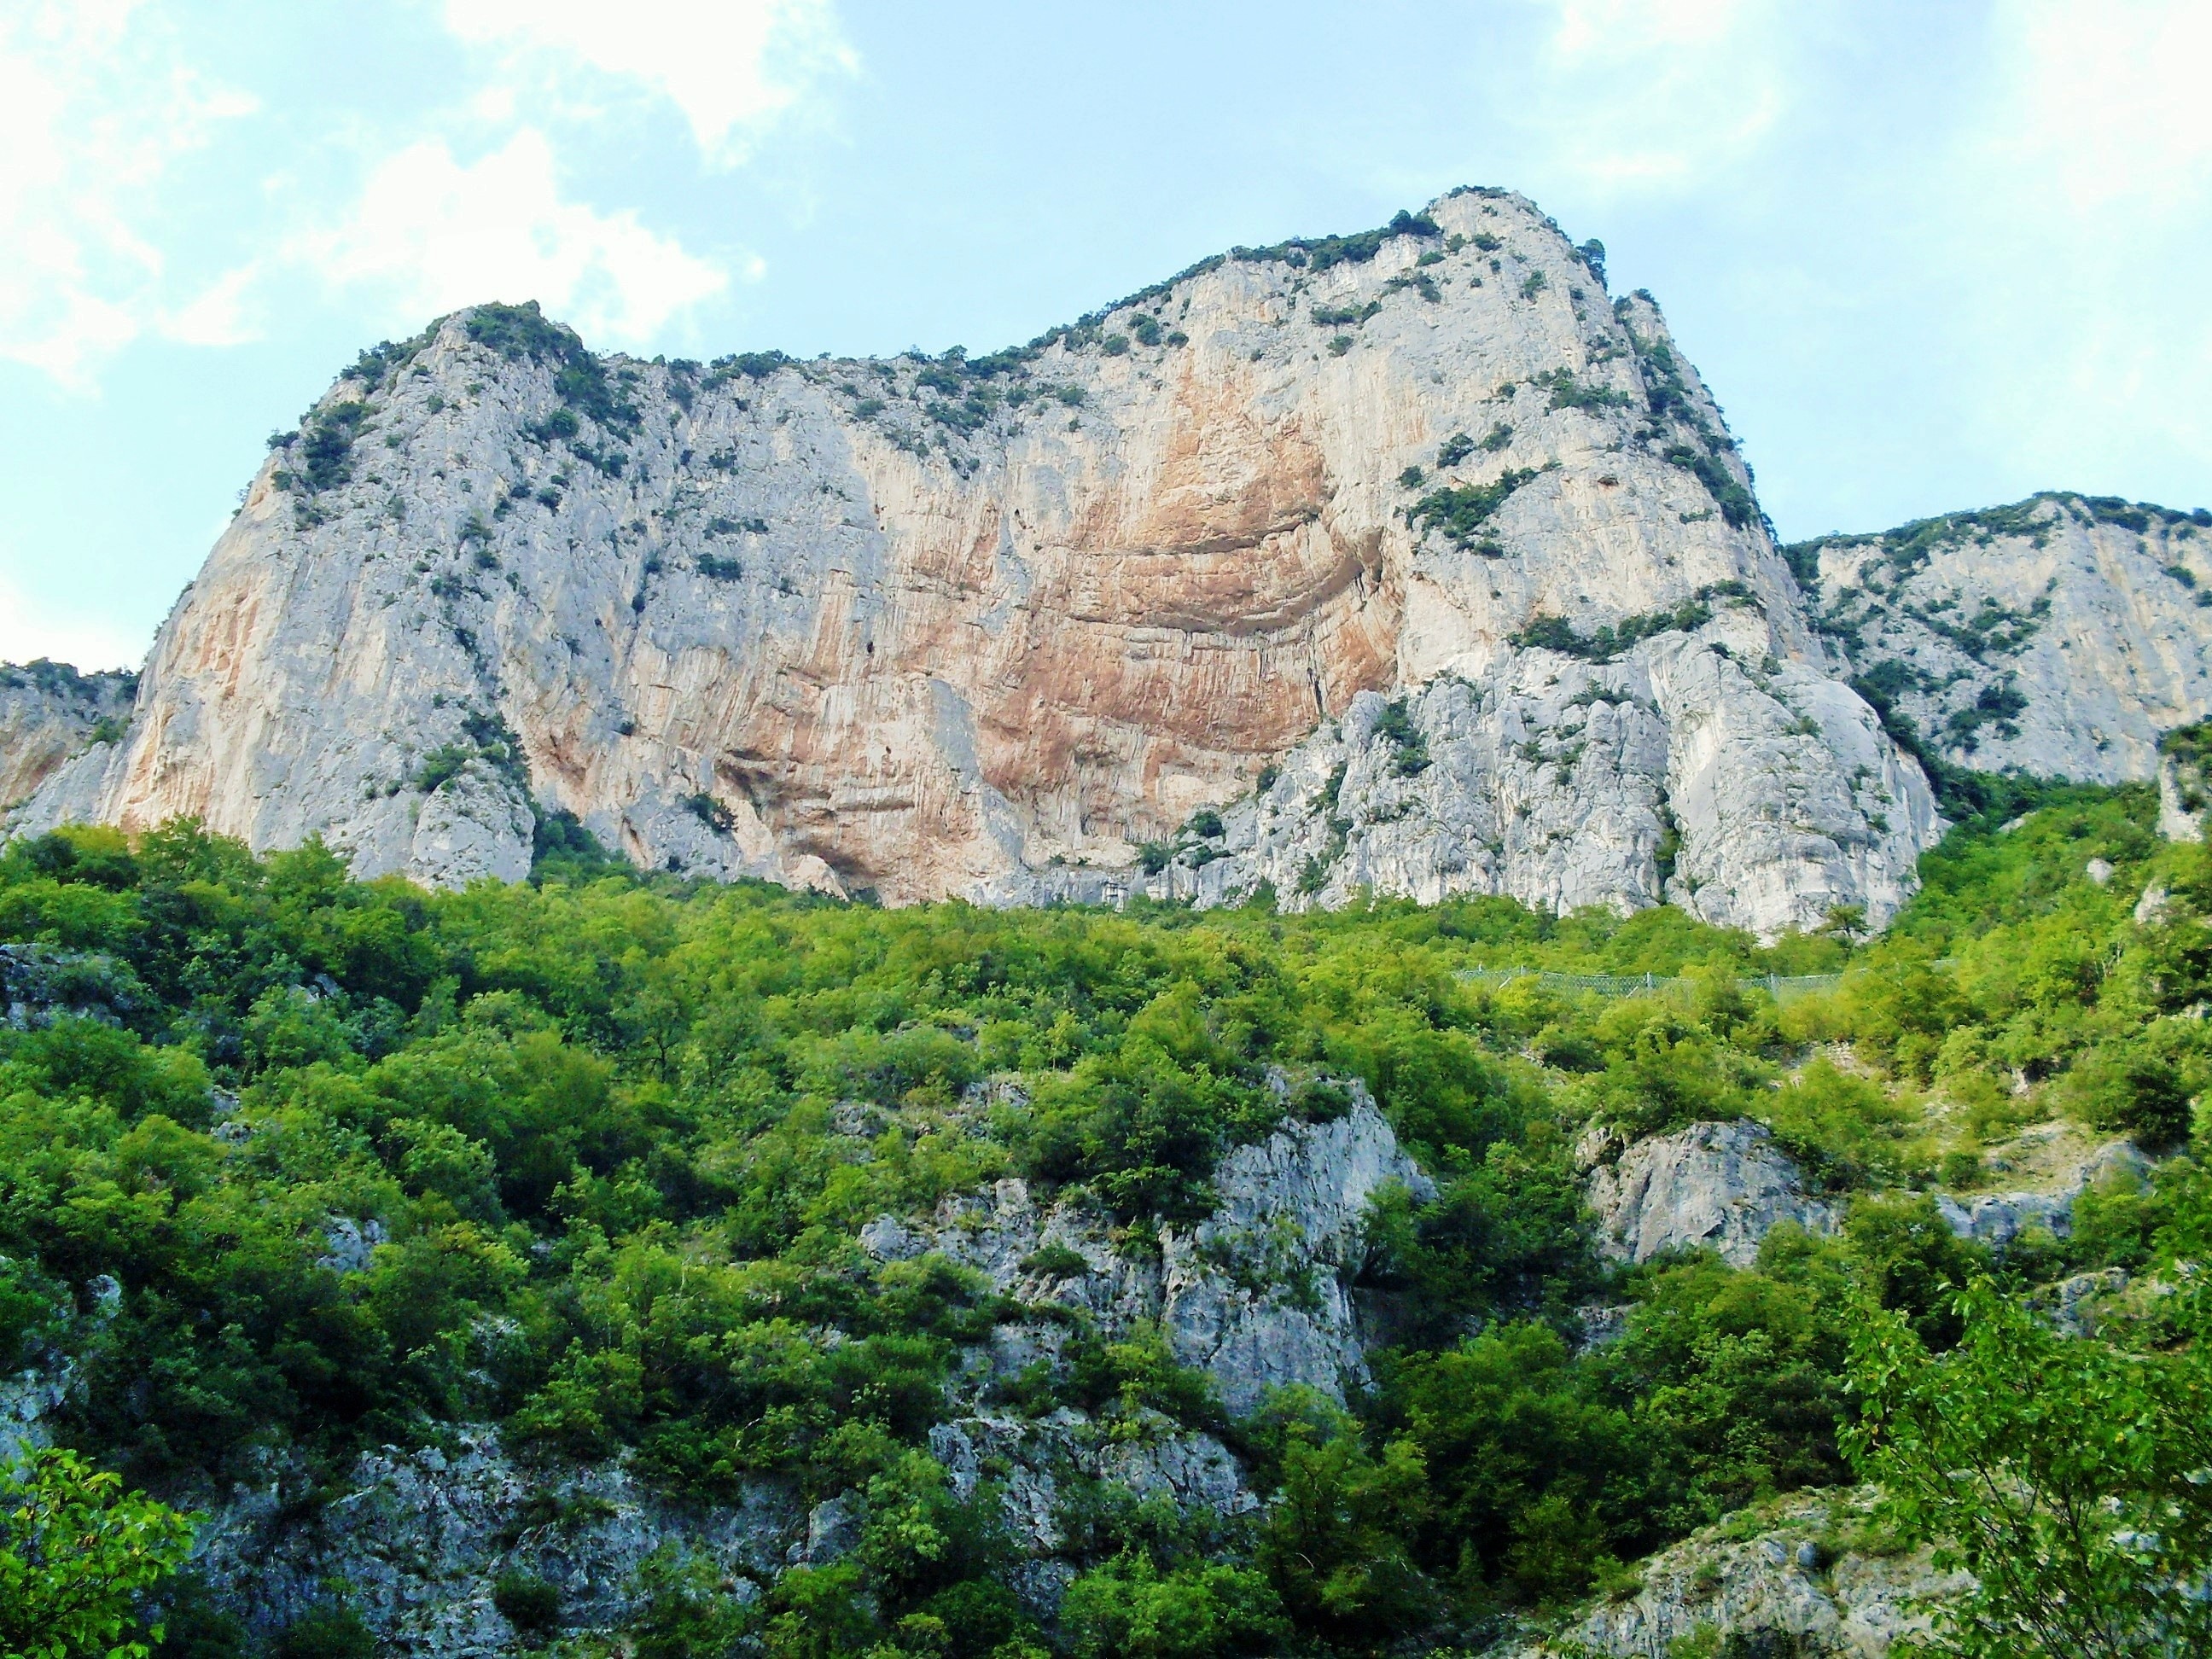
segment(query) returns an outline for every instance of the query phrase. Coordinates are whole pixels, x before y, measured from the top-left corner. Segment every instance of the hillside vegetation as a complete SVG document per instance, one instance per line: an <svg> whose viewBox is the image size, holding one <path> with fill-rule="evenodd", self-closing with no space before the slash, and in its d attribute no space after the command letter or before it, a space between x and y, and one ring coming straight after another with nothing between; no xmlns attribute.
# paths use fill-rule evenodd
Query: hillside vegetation
<svg viewBox="0 0 2212 1659"><path fill-rule="evenodd" d="M574 1628L549 1584L502 1579L500 1609L532 1644L641 1655L1199 1656L1465 1645L1630 1577L1626 1563L1774 1493L1851 1480L1851 1339L1869 1302L1893 1312L1888 1359L1906 1381L1968 1329L1970 1283L1998 1301L2091 1267L2177 1282L2212 1224L2191 1115L2212 1062L2212 854L2157 841L2149 790L2066 791L2014 824L1970 823L1924 860L1921 896L1879 940L1858 940L1851 915L1767 949L1666 908L1550 919L1498 900L1279 916L1273 909L874 908L631 873L576 834L544 849L531 882L434 895L396 879L358 884L320 844L259 859L185 822L137 837L77 828L13 843L0 858L0 929L14 1015L0 1035L0 1372L70 1367L56 1437L167 1504L203 1510L276 1470L308 1512L366 1446L442 1444L459 1424L494 1423L517 1455L544 1464L617 1455L671 1500L711 1505L767 1477L811 1502L848 1494L858 1531L842 1557L739 1584L671 1547L647 1564L623 1632ZM1239 1516L1094 1494L1061 1528L1067 1584L1056 1612L1017 1593L1015 1550L989 1478L963 1502L928 1440L1011 1299L939 1255L885 1262L860 1247L860 1229L1005 1176L1089 1199L1133 1255L1208 1212L1216 1159L1293 1117L1340 1115L1357 1079L1436 1184L1377 1200L1359 1293L1385 1340L1346 1407L1294 1389L1235 1419L1157 1333L1070 1338L1057 1359L989 1383L993 1408L1039 1419L1073 1407L1103 1437L1203 1429L1227 1443L1266 1504ZM1836 1237L1781 1229L1745 1272L1705 1255L1614 1267L1596 1254L1572 1148L1593 1118L1634 1136L1739 1115L1761 1120L1849 1215ZM1982 1183L1992 1147L2053 1115L2168 1153L2147 1187L2121 1181L2082 1198L2069 1238L2030 1234L1996 1256L1943 1224L1932 1192ZM346 1585L288 1629L252 1632L186 1572L138 1607L167 1619L160 1652L368 1652ZM1510 965L1686 979L1656 995L1607 998L1463 974ZM1841 974L1833 988L1775 1003L1758 981L1766 975ZM1580 1309L1628 1304L1620 1339L1584 1347ZM2111 1340L2159 1353L2176 1335L2154 1308Z"/></svg>

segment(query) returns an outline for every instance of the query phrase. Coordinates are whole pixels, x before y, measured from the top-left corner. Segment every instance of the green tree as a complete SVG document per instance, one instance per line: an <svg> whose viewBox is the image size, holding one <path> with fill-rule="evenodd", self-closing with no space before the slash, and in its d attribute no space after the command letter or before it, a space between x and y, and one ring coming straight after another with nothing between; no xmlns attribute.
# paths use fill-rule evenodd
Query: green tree
<svg viewBox="0 0 2212 1659"><path fill-rule="evenodd" d="M1957 1298L1962 1333L1950 1352L1933 1358L1903 1317L1872 1306L1862 1308L1850 1371L1864 1413L1844 1437L1859 1472L1884 1486L1889 1515L1905 1540L1934 1545L1937 1566L1968 1570L1976 1587L1937 1611L1941 1649L1967 1659L2157 1659L2212 1651L2212 1605L2204 1594L2212 1553L2212 1371L2211 1324L2202 1289L2190 1293L2184 1321L2197 1340L2173 1352L2131 1352L2094 1340L2062 1337L1981 1279Z"/></svg>
<svg viewBox="0 0 2212 1659"><path fill-rule="evenodd" d="M1267 1578L1255 1571L1223 1565L1159 1571L1146 1556L1121 1556L1074 1580L1063 1600L1060 1620L1066 1644L1074 1659L1226 1659L1279 1652L1290 1631Z"/></svg>
<svg viewBox="0 0 2212 1659"><path fill-rule="evenodd" d="M178 1569L190 1551L191 1519L124 1486L118 1476L95 1468L66 1449L36 1451L21 1468L0 1475L0 1659L144 1659L161 1630L141 1625L138 1613L145 1591Z"/></svg>
<svg viewBox="0 0 2212 1659"><path fill-rule="evenodd" d="M1278 1392L1262 1409L1255 1438L1274 1495L1261 1531L1257 1560L1300 1628L1321 1631L1344 1645L1366 1646L1415 1628L1434 1614L1438 1601L1433 1587L1413 1560L1408 1541L1428 1512L1427 1471L1418 1448L1405 1437L1388 1441L1378 1455L1368 1451L1357 1421L1324 1396L1303 1389Z"/></svg>

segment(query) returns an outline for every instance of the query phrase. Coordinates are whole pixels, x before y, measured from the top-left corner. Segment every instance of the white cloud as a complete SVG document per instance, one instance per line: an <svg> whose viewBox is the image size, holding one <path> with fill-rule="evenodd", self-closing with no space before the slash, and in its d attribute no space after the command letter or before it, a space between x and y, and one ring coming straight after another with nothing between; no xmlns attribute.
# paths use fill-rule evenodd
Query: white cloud
<svg viewBox="0 0 2212 1659"><path fill-rule="evenodd" d="M410 325L428 315L474 301L538 300L591 337L640 343L688 307L726 286L726 272L643 227L630 210L605 214L562 198L551 146L541 132L526 127L498 149L468 165L458 161L443 138L422 140L385 159L372 170L358 202L341 224L294 237L285 251L336 285L379 294L395 321Z"/></svg>
<svg viewBox="0 0 2212 1659"><path fill-rule="evenodd" d="M244 343L259 337L259 330L251 310L252 291L263 273L257 262L225 273L185 303L163 313L160 329L164 337L186 345L220 347Z"/></svg>
<svg viewBox="0 0 2212 1659"><path fill-rule="evenodd" d="M2212 185L2212 96L2206 92L2204 69L2212 60L2212 10L2196 0L2014 0L1994 20L1998 56L1996 109L1988 147L1992 161L2026 167L2079 208L2119 202L2157 210L2193 203Z"/></svg>
<svg viewBox="0 0 2212 1659"><path fill-rule="evenodd" d="M1779 0L1536 0L1557 19L1540 61L1542 74L1525 108L1510 111L1508 118L1539 138L1551 162L1600 191L1708 186L1716 173L1755 152L1777 130L1790 105L1790 59L1805 24L1821 7Z"/></svg>
<svg viewBox="0 0 2212 1659"><path fill-rule="evenodd" d="M167 264L154 225L178 161L204 145L220 124L252 112L254 100L204 78L185 62L166 18L134 0L52 0L0 9L0 356L35 367L74 386L86 386L97 363L144 331L163 329L168 309Z"/></svg>
<svg viewBox="0 0 2212 1659"><path fill-rule="evenodd" d="M629 0L617 6L598 0L446 0L447 27L462 40L503 48L516 70L528 64L640 82L680 109L703 154L726 164L743 160L750 134L792 109L809 88L825 75L850 72L857 64L830 0Z"/></svg>
<svg viewBox="0 0 2212 1659"><path fill-rule="evenodd" d="M1974 354L1973 377L2005 390L2002 404L1983 413L1991 449L2029 459L2051 478L2096 482L2177 475L2212 441L2201 385L2212 368L2212 331L2188 276L2212 253L2212 100L2204 96L2203 65L2212 59L2212 14L2197 0L2012 0L1991 15L1989 69L1963 100L1957 139L1932 171L1924 205L1928 245L1966 295L1957 324L1959 344Z"/></svg>

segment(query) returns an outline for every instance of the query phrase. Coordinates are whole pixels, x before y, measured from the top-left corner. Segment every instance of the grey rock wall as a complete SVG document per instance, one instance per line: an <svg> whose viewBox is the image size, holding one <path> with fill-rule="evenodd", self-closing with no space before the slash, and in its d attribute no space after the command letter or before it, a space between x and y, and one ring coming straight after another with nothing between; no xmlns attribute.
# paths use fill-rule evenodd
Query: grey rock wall
<svg viewBox="0 0 2212 1659"><path fill-rule="evenodd" d="M24 665L0 664L0 813L27 799L70 759L95 744L111 745L129 717L138 676L125 672L81 674L70 666L42 659Z"/></svg>
<svg viewBox="0 0 2212 1659"><path fill-rule="evenodd" d="M1797 1167L1773 1145L1770 1130L1746 1120L1694 1124L1674 1133L1641 1139L1591 1172L1588 1190L1601 1252L1616 1260L1638 1263L1673 1249L1711 1249L1734 1267L1752 1266L1766 1234L1786 1221L1816 1233L1834 1232L1841 1218L1839 1206L1806 1195Z"/></svg>
<svg viewBox="0 0 2212 1659"><path fill-rule="evenodd" d="M1878 686L1933 750L1959 766L2111 784L2155 776L2160 735L2212 712L2212 515L2054 492L2008 507L1924 521L1881 535L1834 537L1789 550L1817 605L1817 622L1862 679Z"/></svg>
<svg viewBox="0 0 2212 1659"><path fill-rule="evenodd" d="M742 1596L753 1594L789 1565L831 1559L857 1541L860 1509L850 1493L808 1508L781 1481L762 1478L730 1504L678 1504L639 1480L621 1460L599 1463L513 1454L490 1425L459 1425L438 1445L364 1452L320 1501L303 1503L300 1471L273 1468L264 1482L209 1495L194 1563L222 1601L263 1631L279 1630L342 1583L384 1652L432 1659L487 1659L524 1645L492 1600L499 1577L518 1571L555 1586L568 1629L614 1630L634 1609L637 1565L665 1544L704 1557ZM1364 1261L1360 1227L1370 1200L1388 1182L1429 1190L1364 1090L1352 1085L1351 1109L1329 1122L1295 1123L1222 1159L1216 1210L1194 1228L1164 1228L1157 1255L1118 1250L1104 1220L1075 1200L1040 1206L1020 1180L951 1199L927 1218L879 1217L861 1231L863 1249L890 1261L938 1251L980 1271L1001 1291L1079 1314L1109 1339L1154 1322L1180 1361L1206 1370L1230 1410L1249 1411L1269 1384L1307 1384L1341 1399L1343 1382L1367 1376L1347 1292ZM1237 1459L1219 1439L1148 1412L1110 1427L1068 1406L1035 1418L997 1404L997 1386L1063 1347L1070 1326L1055 1316L1002 1324L954 1382L953 1416L931 1431L929 1445L963 1497L987 1477L998 1481L1010 1533L1025 1558L1016 1580L1032 1605L1048 1613L1073 1575L1063 1527L1066 1500L1090 1484L1230 1517L1259 1507ZM39 1436L68 1380L40 1373L0 1382L0 1446ZM376 1241L349 1218L333 1218L328 1231L333 1271L347 1271ZM1078 1252L1090 1269L1078 1273L1035 1259L1053 1244Z"/></svg>
<svg viewBox="0 0 2212 1659"><path fill-rule="evenodd" d="M1641 1562L1635 1594L1588 1607L1553 1639L1510 1642L1500 1659L1658 1659L1676 1642L1700 1637L1738 1643L1722 1651L1818 1652L1847 1659L1883 1659L1907 1639L1924 1636L1932 1620L1927 1601L1970 1588L1970 1578L1936 1571L1925 1552L1893 1555L1837 1545L1870 1519L1876 1495L1869 1487L1846 1492L1806 1493L1766 1506L1761 1529L1752 1533L1735 1517Z"/></svg>

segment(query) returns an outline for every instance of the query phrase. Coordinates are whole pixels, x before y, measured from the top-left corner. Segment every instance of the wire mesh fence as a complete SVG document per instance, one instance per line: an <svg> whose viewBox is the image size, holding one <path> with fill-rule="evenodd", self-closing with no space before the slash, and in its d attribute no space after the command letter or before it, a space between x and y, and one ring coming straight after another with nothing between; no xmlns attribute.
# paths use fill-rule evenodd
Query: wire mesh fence
<svg viewBox="0 0 2212 1659"><path fill-rule="evenodd" d="M1479 968L1461 970L1459 976L1463 981L1500 987L1519 979L1534 979L1547 989L1609 996L1655 995L1688 992L1702 982L1690 978L1655 975L1583 975L1520 967L1493 969ZM1739 977L1738 987L1746 991L1764 991L1778 1003L1793 998L1831 990L1842 981L1844 975L1771 975Z"/></svg>

